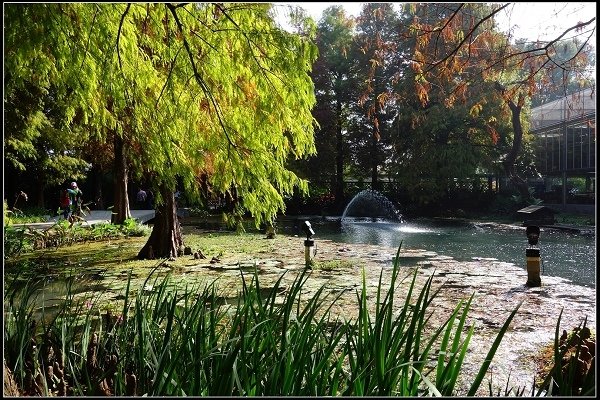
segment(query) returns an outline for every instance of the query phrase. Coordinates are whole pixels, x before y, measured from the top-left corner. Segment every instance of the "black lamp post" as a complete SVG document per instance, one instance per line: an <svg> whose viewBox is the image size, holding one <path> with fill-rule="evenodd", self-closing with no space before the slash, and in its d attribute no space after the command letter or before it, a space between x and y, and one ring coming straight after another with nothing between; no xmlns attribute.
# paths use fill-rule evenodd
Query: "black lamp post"
<svg viewBox="0 0 600 400"><path fill-rule="evenodd" d="M526 227L526 234L529 246L526 250L526 261L528 277L526 285L530 287L537 287L541 286L540 267L540 250L538 244L540 233L540 228L537 226L531 225Z"/></svg>
<svg viewBox="0 0 600 400"><path fill-rule="evenodd" d="M314 245L314 241L312 237L315 233L313 230L309 221L305 221L302 225L302 227L306 235L306 240L304 241L305 251L305 264L306 268L312 268L312 260L314 256L314 251L315 247Z"/></svg>

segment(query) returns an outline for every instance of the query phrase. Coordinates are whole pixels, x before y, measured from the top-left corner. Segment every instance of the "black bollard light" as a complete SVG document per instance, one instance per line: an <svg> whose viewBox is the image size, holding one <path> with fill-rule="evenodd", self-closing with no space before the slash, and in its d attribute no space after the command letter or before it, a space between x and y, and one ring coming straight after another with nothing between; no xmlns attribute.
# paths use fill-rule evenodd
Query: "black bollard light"
<svg viewBox="0 0 600 400"><path fill-rule="evenodd" d="M540 232L540 228L537 226L531 225L526 227L526 234L529 246L526 250L526 262L528 277L526 285L530 287L537 287L541 286L540 267L540 250L537 245L539 240Z"/></svg>
<svg viewBox="0 0 600 400"><path fill-rule="evenodd" d="M309 221L305 221L302 226L303 229L306 235L306 240L304 241L305 251L305 264L306 268L312 268L313 258L315 254L315 245L314 241L312 237L315 233L313 230Z"/></svg>

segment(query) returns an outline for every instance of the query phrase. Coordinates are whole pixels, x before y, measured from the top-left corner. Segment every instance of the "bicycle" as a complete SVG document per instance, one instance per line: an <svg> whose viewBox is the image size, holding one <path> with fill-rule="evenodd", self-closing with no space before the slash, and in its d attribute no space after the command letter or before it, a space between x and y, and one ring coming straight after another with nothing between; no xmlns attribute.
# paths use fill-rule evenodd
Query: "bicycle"
<svg viewBox="0 0 600 400"><path fill-rule="evenodd" d="M91 201L87 203L82 204L78 201L75 211L71 213L68 219L70 223L70 227L77 222L82 222L87 224L85 217L91 214L91 210L88 206L95 203Z"/></svg>

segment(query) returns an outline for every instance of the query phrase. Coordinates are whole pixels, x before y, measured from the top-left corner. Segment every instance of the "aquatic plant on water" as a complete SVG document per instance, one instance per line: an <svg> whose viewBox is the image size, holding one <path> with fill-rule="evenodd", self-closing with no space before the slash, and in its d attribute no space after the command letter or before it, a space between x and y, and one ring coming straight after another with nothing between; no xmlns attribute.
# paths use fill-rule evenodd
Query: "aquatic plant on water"
<svg viewBox="0 0 600 400"><path fill-rule="evenodd" d="M154 273L164 262L158 263L140 288L132 288L129 280L118 312L101 312L100 295L79 299L71 289L59 309L45 312L41 321L34 318L33 301L39 293L35 285L27 285L23 291L8 287L5 293L5 359L23 395L53 395L252 396L458 395L456 387L474 327L465 325L472 297L461 301L442 325L431 332L425 328L431 315L431 302L438 292L431 292L432 275L419 291L416 285L416 271L402 279L410 279L409 291L403 303L396 308L394 295L400 272L397 255L389 284L380 276L374 312L370 313L365 278L357 295L358 316L345 321L335 316L331 309L338 297L325 292L325 285L307 296L305 289L310 270L300 272L288 287L283 286L282 275L270 290L261 288L257 271L242 278L244 283L236 302L229 303L219 296L218 281L204 286L176 287L169 276L159 277ZM478 391L495 352L519 306L517 306L501 328L467 394L473 395Z"/></svg>

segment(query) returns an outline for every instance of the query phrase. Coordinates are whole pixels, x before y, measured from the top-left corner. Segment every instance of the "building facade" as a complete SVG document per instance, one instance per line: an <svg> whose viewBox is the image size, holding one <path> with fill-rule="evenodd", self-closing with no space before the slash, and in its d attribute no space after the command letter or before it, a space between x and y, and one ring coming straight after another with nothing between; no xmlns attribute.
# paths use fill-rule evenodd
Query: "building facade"
<svg viewBox="0 0 600 400"><path fill-rule="evenodd" d="M535 196L544 200L545 204L552 205L563 211L593 213L595 205L596 170L595 88L590 88L542 105L532 109L530 131L535 136L534 143L537 170L542 175L542 179L529 182L535 192Z"/></svg>

